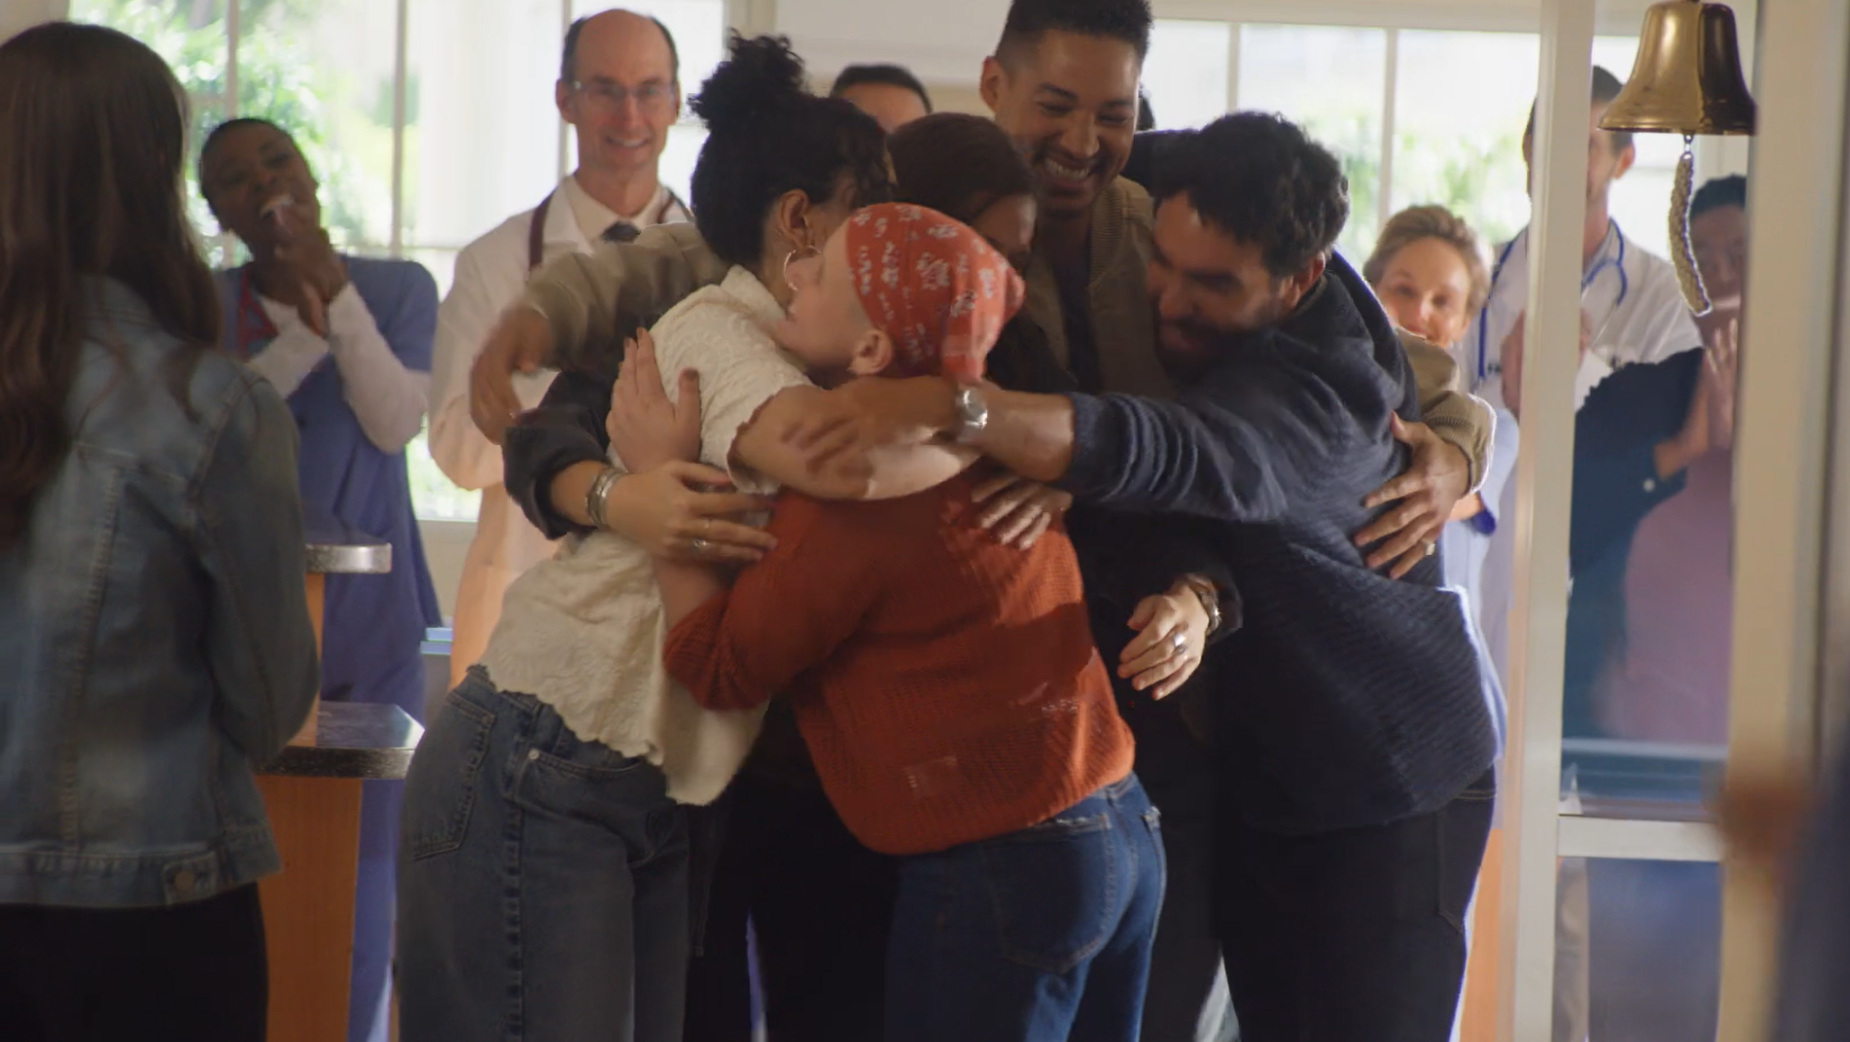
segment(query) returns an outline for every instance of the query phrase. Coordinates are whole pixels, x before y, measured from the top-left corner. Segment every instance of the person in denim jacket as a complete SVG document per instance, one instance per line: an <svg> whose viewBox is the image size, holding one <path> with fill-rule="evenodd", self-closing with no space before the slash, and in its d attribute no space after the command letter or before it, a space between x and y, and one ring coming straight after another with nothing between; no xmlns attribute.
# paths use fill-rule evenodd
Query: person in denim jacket
<svg viewBox="0 0 1850 1042"><path fill-rule="evenodd" d="M254 775L303 724L319 682L305 589L305 553L296 477L296 427L278 393L248 369L216 352L220 307L210 273L194 244L180 186L188 113L175 77L148 47L109 29L51 22L0 45L0 663L0 1024L7 1039L262 1039L268 974L256 881L282 868Z"/></svg>

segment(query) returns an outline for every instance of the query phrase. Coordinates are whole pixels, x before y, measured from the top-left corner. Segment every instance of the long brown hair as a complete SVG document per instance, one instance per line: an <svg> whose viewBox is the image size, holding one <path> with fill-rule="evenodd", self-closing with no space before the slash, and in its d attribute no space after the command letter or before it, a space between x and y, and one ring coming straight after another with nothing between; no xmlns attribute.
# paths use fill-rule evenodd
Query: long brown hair
<svg viewBox="0 0 1850 1042"><path fill-rule="evenodd" d="M968 224L974 221L994 203L1012 196L1033 194L1033 171L1007 134L991 120L961 113L939 113L918 119L896 130L888 139L888 150L893 162L899 200L929 207Z"/></svg>
<svg viewBox="0 0 1850 1042"><path fill-rule="evenodd" d="M188 224L182 184L187 122L186 100L172 72L151 49L122 33L95 26L51 22L21 33L0 47L0 548L16 542L25 529L35 495L53 478L70 445L65 413L94 308L94 277L113 278L138 294L162 329L191 346L185 367L217 341L220 317L216 288Z"/></svg>

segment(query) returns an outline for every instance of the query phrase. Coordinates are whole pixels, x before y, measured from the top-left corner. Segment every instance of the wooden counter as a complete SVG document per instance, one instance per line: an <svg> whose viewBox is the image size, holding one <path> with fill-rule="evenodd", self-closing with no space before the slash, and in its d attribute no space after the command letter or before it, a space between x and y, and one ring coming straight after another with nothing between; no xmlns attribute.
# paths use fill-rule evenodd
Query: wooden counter
<svg viewBox="0 0 1850 1042"><path fill-rule="evenodd" d="M273 1042L346 1042L363 781L403 778L423 729L398 706L318 702L303 730L282 754L261 769L258 778L284 870L260 883L270 975L268 1038ZM305 526L308 542L307 593L319 650L321 643L326 574L389 574L392 548L382 541L333 522L309 518Z"/></svg>

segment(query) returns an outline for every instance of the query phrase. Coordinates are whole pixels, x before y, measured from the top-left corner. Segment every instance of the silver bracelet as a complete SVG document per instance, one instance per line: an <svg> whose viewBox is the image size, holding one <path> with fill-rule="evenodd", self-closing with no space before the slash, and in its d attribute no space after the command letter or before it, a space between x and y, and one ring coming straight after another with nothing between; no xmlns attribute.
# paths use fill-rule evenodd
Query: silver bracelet
<svg viewBox="0 0 1850 1042"><path fill-rule="evenodd" d="M623 475L617 468L607 466L597 476L590 485L586 495L585 509L594 526L599 529L607 529L608 525L605 510L607 497L611 488Z"/></svg>

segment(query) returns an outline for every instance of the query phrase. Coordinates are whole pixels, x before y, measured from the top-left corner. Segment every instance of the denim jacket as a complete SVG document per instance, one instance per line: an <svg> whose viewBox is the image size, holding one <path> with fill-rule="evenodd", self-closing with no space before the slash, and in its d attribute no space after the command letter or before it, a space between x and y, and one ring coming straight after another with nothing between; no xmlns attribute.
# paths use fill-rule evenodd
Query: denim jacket
<svg viewBox="0 0 1850 1042"><path fill-rule="evenodd" d="M249 370L215 351L199 356L189 374L176 368L182 349L131 290L114 281L90 280L91 303L78 374L65 413L72 439L66 457L36 498L24 537L0 553L0 903L98 907L162 906L204 899L281 870L253 766L275 755L302 724L318 686L317 656L305 593L305 551L296 475L296 424L276 391Z"/></svg>

